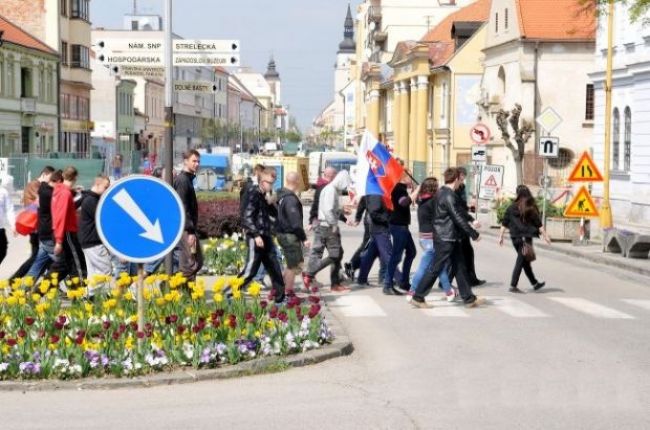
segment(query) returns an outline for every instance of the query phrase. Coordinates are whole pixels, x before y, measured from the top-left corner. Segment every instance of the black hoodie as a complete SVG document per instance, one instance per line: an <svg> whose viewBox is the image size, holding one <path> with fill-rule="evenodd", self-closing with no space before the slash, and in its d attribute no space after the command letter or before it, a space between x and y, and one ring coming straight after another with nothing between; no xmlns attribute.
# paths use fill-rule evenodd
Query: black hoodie
<svg viewBox="0 0 650 430"><path fill-rule="evenodd" d="M302 242L308 240L303 225L303 207L301 202L297 195L292 191L286 188L283 188L278 191L278 216L276 226L276 233L293 234Z"/></svg>
<svg viewBox="0 0 650 430"><path fill-rule="evenodd" d="M95 219L96 210L100 199L100 195L91 191L88 191L84 193L80 208L79 225L78 239L83 249L91 248L102 244L102 242L97 231Z"/></svg>

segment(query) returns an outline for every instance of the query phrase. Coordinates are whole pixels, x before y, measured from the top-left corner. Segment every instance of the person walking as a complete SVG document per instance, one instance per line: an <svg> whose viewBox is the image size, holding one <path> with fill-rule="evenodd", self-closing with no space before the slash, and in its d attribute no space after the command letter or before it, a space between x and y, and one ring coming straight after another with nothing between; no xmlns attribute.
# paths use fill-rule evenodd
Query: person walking
<svg viewBox="0 0 650 430"><path fill-rule="evenodd" d="M179 259L179 269L183 276L190 281L194 281L197 274L203 266L203 257L197 234L198 220L198 203L193 183L200 164L200 155L197 151L192 149L183 153L183 169L174 180L173 187L182 201L185 212L185 226L183 234L178 246L180 252Z"/></svg>
<svg viewBox="0 0 650 430"><path fill-rule="evenodd" d="M12 201L9 192L6 187L0 184L0 264L3 262L7 254L8 248L8 241L6 231L8 227L15 235L15 227L16 219L13 202Z"/></svg>
<svg viewBox="0 0 650 430"><path fill-rule="evenodd" d="M303 206L297 194L300 188L300 176L295 172L289 172L285 179L286 183L286 187L280 189L278 193L278 213L276 231L278 241L283 251L286 262L286 267L283 276L287 293L294 293L294 288L296 274L301 273L304 261L303 252L303 248L309 248L309 243L304 229L303 214Z"/></svg>
<svg viewBox="0 0 650 430"><path fill-rule="evenodd" d="M86 192L80 207L79 226L79 241L85 257L86 265L89 279L96 275L100 275L113 276L113 257L102 242L97 230L96 221L96 212L99 201L102 195L110 187L110 180L107 176L99 175L94 180L92 188ZM92 284L89 288L89 295L95 295Z"/></svg>
<svg viewBox="0 0 650 430"><path fill-rule="evenodd" d="M409 186L413 186L409 174L405 171L399 183L396 184L391 194L392 203L394 208L389 217L389 230L392 241L391 257L388 264L385 280L385 288L393 289L394 285L395 272L403 256L402 277L398 285L399 289L408 292L410 289L409 279L412 264L415 258L417 251L409 228L411 221L411 206L415 198L419 192L419 188L416 188L411 195L408 191Z"/></svg>
<svg viewBox="0 0 650 430"><path fill-rule="evenodd" d="M275 302L282 303L285 299L285 286L280 265L274 254L274 248L272 236L272 225L271 216L277 216L277 209L267 201L266 194L271 191L276 178L274 170L266 169L260 176L259 185L248 192L246 198L244 214L242 221L248 244L248 254L245 266L240 276L244 279L241 289L251 283L258 272L260 265L263 265L271 278Z"/></svg>
<svg viewBox="0 0 650 430"><path fill-rule="evenodd" d="M478 278L476 274L475 261L475 253L469 236L463 234L461 241L461 247L466 261L470 285L473 287L484 285L486 281ZM470 210L467 198L467 193L465 184L465 180L467 176L467 171L463 166L458 168L460 176L461 184L456 191L459 198L460 209L462 210L470 223L476 222L475 220L470 214ZM476 224L475 227L480 229L480 224Z"/></svg>
<svg viewBox="0 0 650 430"><path fill-rule="evenodd" d="M26 209L28 206L35 205L38 209L39 201L38 194L41 186L44 182L46 184L50 182L51 177L55 170L52 166L45 166L41 172L38 178L32 181L26 185L23 196L23 205ZM31 249L30 257L21 265L11 277L11 280L24 277L28 272L35 260L39 250L39 243L38 226L35 231L29 234L29 237Z"/></svg>
<svg viewBox="0 0 650 430"><path fill-rule="evenodd" d="M347 222L340 208L339 196L352 184L348 171L343 170L327 185L323 189L319 197L318 220L319 224L315 229L315 241L312 246L311 256L307 270L303 275L303 282L306 288L310 288L313 280L318 273L330 265L331 292L347 292L351 290L342 284L340 274L343 251L338 221ZM328 253L328 258L322 259L325 249Z"/></svg>
<svg viewBox="0 0 650 430"><path fill-rule="evenodd" d="M498 240L500 246L503 246L505 230L509 230L513 245L517 253L517 257L513 271L509 291L513 293L524 293L517 287L522 269L535 291L545 287L545 282L539 282L534 275L531 264L535 257L533 245L533 238L542 236L546 243L551 243L542 223L539 209L528 187L524 185L519 185L516 190L516 197L514 201L506 210Z"/></svg>
<svg viewBox="0 0 650 430"><path fill-rule="evenodd" d="M418 208L417 214L419 225L419 242L423 252L418 268L412 280L411 287L407 296L407 300L411 300L417 287L434 260L436 252L434 242L435 232L434 227L436 195L439 187L437 178L431 177L423 181L417 198ZM455 300L457 296L457 292L453 288L449 279L448 274L449 265L447 264L440 273L439 282L442 287L445 294L445 298L450 302Z"/></svg>
<svg viewBox="0 0 650 430"><path fill-rule="evenodd" d="M425 300L433 285L449 261L451 261L452 269L456 276L460 295L466 306L471 308L486 303L483 299L478 297L473 294L467 271L467 267L460 243L464 233L475 241L480 240L480 235L469 223L459 204L458 197L455 193L461 183L459 170L455 168L448 168L444 173L445 184L437 193L435 203L434 229L436 234L434 245L436 252L435 258L416 288L411 304L417 308L427 308L431 307Z"/></svg>

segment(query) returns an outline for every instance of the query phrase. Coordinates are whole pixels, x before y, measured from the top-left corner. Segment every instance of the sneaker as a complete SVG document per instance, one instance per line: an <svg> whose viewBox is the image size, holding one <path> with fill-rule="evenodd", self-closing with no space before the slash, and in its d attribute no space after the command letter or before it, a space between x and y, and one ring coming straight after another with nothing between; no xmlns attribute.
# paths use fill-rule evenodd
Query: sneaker
<svg viewBox="0 0 650 430"><path fill-rule="evenodd" d="M476 287L481 286L487 283L487 281L478 279L477 279L473 281L469 284L473 287Z"/></svg>
<svg viewBox="0 0 650 430"><path fill-rule="evenodd" d="M304 272L303 271L302 276L303 285L306 289L310 289L312 285L313 277Z"/></svg>
<svg viewBox="0 0 650 430"><path fill-rule="evenodd" d="M429 303L428 303L425 301L415 300L413 300L410 302L413 307L417 309L432 309L433 307L434 306Z"/></svg>
<svg viewBox="0 0 650 430"><path fill-rule="evenodd" d="M544 282L539 282L533 286L534 290L537 291L545 286L546 283Z"/></svg>
<svg viewBox="0 0 650 430"><path fill-rule="evenodd" d="M361 289L370 288L371 286L372 285L367 282L356 282L352 284L352 287L356 289Z"/></svg>
<svg viewBox="0 0 650 430"><path fill-rule="evenodd" d="M415 293L413 292L415 291L408 291L408 292L405 297L407 302L411 302Z"/></svg>
<svg viewBox="0 0 650 430"><path fill-rule="evenodd" d="M468 308L475 308L485 304L486 302L485 298L477 297L476 298L473 302L469 303L467 303L464 305Z"/></svg>
<svg viewBox="0 0 650 430"><path fill-rule="evenodd" d="M510 287L509 290L509 292L517 294L524 294L524 291L521 290L517 287Z"/></svg>
<svg viewBox="0 0 650 430"><path fill-rule="evenodd" d="M455 290L452 288L449 292L445 293L445 299L449 302L454 302L458 296Z"/></svg>
<svg viewBox="0 0 650 430"><path fill-rule="evenodd" d="M351 291L352 290L348 287L343 285L335 285L331 287L331 291L335 293L347 293Z"/></svg>
<svg viewBox="0 0 650 430"><path fill-rule="evenodd" d="M383 294L387 295L396 296L401 296L405 294L392 287L384 287L383 290Z"/></svg>
<svg viewBox="0 0 650 430"><path fill-rule="evenodd" d="M350 264L349 262L344 264L344 271L346 276L351 280L355 279L354 278L354 270L351 263Z"/></svg>

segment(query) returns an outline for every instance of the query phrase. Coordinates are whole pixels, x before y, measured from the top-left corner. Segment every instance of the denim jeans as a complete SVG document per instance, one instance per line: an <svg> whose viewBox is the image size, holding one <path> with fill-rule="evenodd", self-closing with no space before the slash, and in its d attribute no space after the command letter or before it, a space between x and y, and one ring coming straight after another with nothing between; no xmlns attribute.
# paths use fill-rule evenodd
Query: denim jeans
<svg viewBox="0 0 650 430"><path fill-rule="evenodd" d="M420 246L424 252L417 270L412 281L410 290L413 294L421 281L427 269L432 263L435 257L435 249L433 239L419 239ZM448 293L452 288L448 275L448 264L440 274L439 278L439 282L445 293Z"/></svg>
<svg viewBox="0 0 650 430"><path fill-rule="evenodd" d="M395 276L395 272L404 254L402 270L404 277L400 282L402 288L409 288L408 282L412 264L415 258L417 251L411 234L409 230L408 226L396 225L391 224L389 229L392 239L392 244L391 257L388 264L385 280L385 286L392 287Z"/></svg>
<svg viewBox="0 0 650 430"><path fill-rule="evenodd" d="M392 248L391 237L387 230L383 232L375 233L371 235L372 237L364 254L362 255L360 271L358 278L358 283L367 283L369 273L374 262L378 256L383 264L384 265L388 266L391 256ZM379 278L380 283L385 283L385 278Z"/></svg>
<svg viewBox="0 0 650 430"><path fill-rule="evenodd" d="M54 250L55 244L53 240L44 240L40 242L38 252L34 261L26 276L36 279L42 275L42 274L52 262L58 259L58 256L54 256Z"/></svg>

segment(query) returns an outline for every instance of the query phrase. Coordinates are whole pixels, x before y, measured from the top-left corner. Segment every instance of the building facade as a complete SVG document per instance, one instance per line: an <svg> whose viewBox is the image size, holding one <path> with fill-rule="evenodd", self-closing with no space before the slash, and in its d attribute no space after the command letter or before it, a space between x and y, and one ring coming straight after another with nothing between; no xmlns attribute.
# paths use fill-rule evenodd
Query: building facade
<svg viewBox="0 0 650 430"><path fill-rule="evenodd" d="M58 131L57 87L56 83L58 64L58 53L11 22L0 16L0 31L2 38L0 49L0 158L6 158L25 154L44 155L57 151Z"/></svg>
<svg viewBox="0 0 650 430"><path fill-rule="evenodd" d="M650 43L650 27L638 22L631 22L627 5L617 4L615 11L613 77L612 94L610 172L610 203L615 223L646 225L650 224L650 142L647 137L650 133ZM598 31L595 53L595 67L590 76L593 81L595 102L594 117L594 133L592 137L594 160L600 168L604 168L605 78L607 47L607 16L604 16ZM603 196L602 184L595 184L593 193L596 198Z"/></svg>
<svg viewBox="0 0 650 430"><path fill-rule="evenodd" d="M91 68L90 64L91 30L89 11L90 0L1 0L0 5L0 14L18 25L59 53L60 57L59 87L60 91L60 130L57 148L59 152L72 153L82 157L90 155L90 133L93 127L90 117Z"/></svg>

